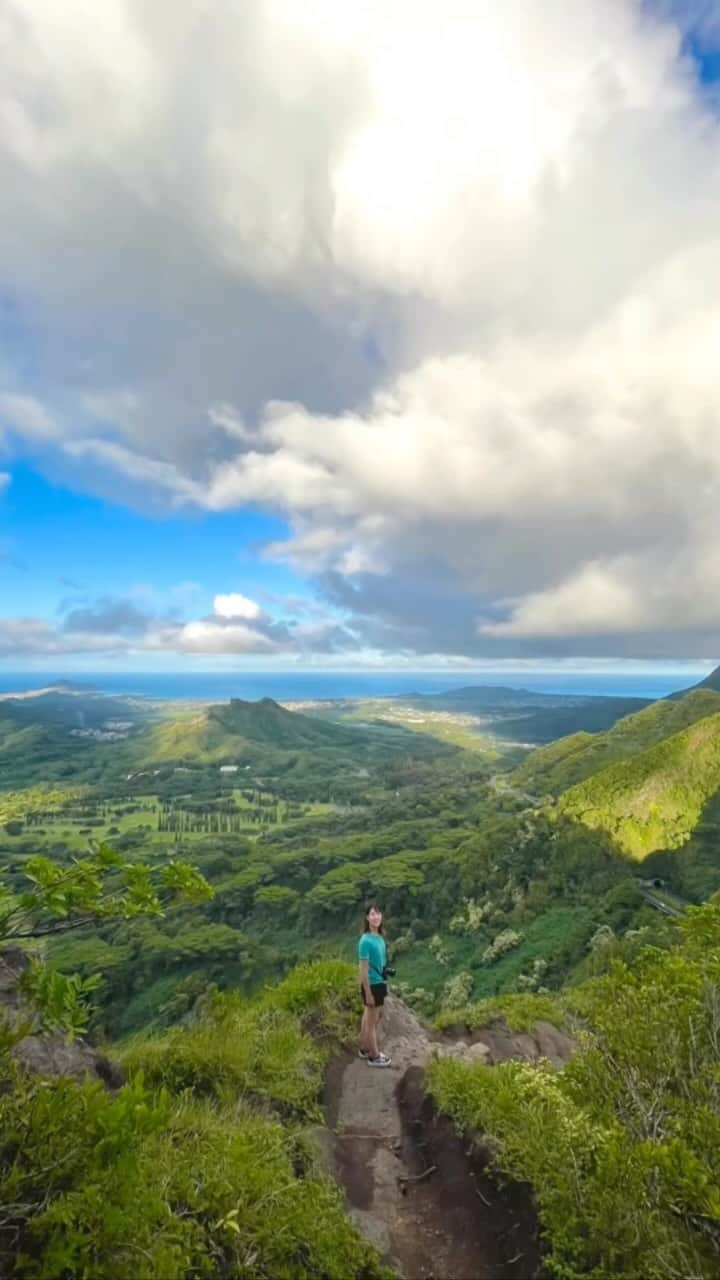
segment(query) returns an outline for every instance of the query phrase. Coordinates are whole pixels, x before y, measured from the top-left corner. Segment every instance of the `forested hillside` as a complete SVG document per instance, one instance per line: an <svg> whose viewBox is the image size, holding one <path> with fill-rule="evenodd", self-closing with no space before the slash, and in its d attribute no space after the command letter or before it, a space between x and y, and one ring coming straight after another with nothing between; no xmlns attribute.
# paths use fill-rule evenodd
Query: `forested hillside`
<svg viewBox="0 0 720 1280"><path fill-rule="evenodd" d="M710 690L697 689L678 701L661 700L640 711L619 720L607 732L573 734L532 752L526 761L513 772L512 781L532 792L557 795L615 762L632 757L702 719L720 711L720 694Z"/></svg>
<svg viewBox="0 0 720 1280"><path fill-rule="evenodd" d="M586 781L564 792L558 804L562 812L583 822L586 826L608 832L618 847L630 855L640 858L655 850L677 848L686 842L699 821L704 806L720 786L720 712L702 718L688 729L665 738L649 749L621 762L609 766Z"/></svg>
<svg viewBox="0 0 720 1280"><path fill-rule="evenodd" d="M570 759L575 740L533 753L525 767L504 779L502 754L466 749L451 740L445 719L407 728L397 721L362 724L298 714L265 699L133 722L116 741L83 745L80 755L65 755L63 784L6 791L0 800L0 852L16 884L29 858L41 851L63 868L93 842L106 841L124 855L161 866L174 856L190 857L214 887L213 902L175 909L166 919L104 924L51 944L51 960L66 971L102 975L94 1027L116 1037L147 1025L168 1025L212 984L251 992L309 956L353 955L359 912L367 895L380 897L386 908L399 988L417 1009L429 1015L442 1006L514 990L554 989L591 964L597 931L657 930L661 923L623 846L576 789L564 794L557 809L529 808L526 789L547 770L548 756ZM648 765L641 747L678 723L715 724L707 714L717 696L703 691L679 703L658 703L582 744L590 762L615 751ZM707 843L656 856L651 873L691 900L700 900L720 884L716 846ZM694 741L674 761L702 772L704 756ZM616 782L622 796L632 779L624 759ZM654 749L666 754L677 733ZM596 786L608 782L608 769L595 775ZM21 732L48 731L46 726L26 726ZM55 756L51 752L47 780L52 781Z"/></svg>

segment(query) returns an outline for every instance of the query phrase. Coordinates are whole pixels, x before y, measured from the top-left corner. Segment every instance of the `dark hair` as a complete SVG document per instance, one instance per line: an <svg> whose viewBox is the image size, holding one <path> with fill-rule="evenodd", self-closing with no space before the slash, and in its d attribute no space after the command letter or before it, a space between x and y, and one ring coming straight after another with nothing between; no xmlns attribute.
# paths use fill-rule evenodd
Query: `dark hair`
<svg viewBox="0 0 720 1280"><path fill-rule="evenodd" d="M370 911L374 909L384 914L382 908L378 903L373 901L368 904L365 909L364 922L364 932L370 932L369 915ZM383 923L381 922L378 931L382 936L383 933Z"/></svg>

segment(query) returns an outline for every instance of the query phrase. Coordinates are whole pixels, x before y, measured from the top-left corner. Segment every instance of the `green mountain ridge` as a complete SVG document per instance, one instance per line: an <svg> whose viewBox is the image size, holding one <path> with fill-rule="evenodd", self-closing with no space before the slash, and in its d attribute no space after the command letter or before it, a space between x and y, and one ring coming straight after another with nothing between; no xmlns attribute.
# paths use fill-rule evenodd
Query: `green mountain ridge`
<svg viewBox="0 0 720 1280"><path fill-rule="evenodd" d="M242 753L245 742L281 750L296 750L327 746L353 746L362 740L362 734L285 709L271 699L264 699L256 703L234 700L227 705L212 706L191 717L167 721L151 729L140 745L147 762L161 762L165 760L190 759L207 762L233 758Z"/></svg>
<svg viewBox="0 0 720 1280"><path fill-rule="evenodd" d="M693 690L678 701L660 700L643 709L620 720L604 733L577 733L535 750L525 762L511 774L513 783L534 793L558 795L619 760L631 758L707 716L720 711L720 694L708 688Z"/></svg>
<svg viewBox="0 0 720 1280"><path fill-rule="evenodd" d="M664 738L646 751L616 762L563 793L558 804L559 811L591 828L605 830L624 852L639 859L658 849L677 849L687 841L700 819L704 806L720 787L720 712L702 717L688 728Z"/></svg>
<svg viewBox="0 0 720 1280"><path fill-rule="evenodd" d="M59 685L42 690L16 695L3 695L0 699L0 719L12 720L22 724L33 723L65 727L91 728L100 726L108 720L120 720L135 723L144 719L143 709L135 703L115 695L107 695L85 688Z"/></svg>
<svg viewBox="0 0 720 1280"><path fill-rule="evenodd" d="M234 700L228 704L209 707L199 714L155 724L125 744L125 759L143 767L168 765L191 767L227 764L250 770L296 797L299 790L316 789L315 799L326 799L353 785L356 791L364 778L382 781L382 769L405 756L418 760L462 759L463 753L458 747L426 735L415 734L401 726L341 724L288 710L268 698L256 703Z"/></svg>
<svg viewBox="0 0 720 1280"><path fill-rule="evenodd" d="M720 666L713 669L703 680L698 682L694 685L684 689L679 690L669 696L670 700L677 700L682 699L696 691L708 689L713 691L720 692Z"/></svg>

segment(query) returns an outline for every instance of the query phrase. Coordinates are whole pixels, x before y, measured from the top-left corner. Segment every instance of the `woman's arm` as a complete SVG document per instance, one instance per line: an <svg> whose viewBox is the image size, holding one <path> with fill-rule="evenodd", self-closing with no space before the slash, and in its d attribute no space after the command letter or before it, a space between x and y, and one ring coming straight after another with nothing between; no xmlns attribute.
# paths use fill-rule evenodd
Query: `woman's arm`
<svg viewBox="0 0 720 1280"><path fill-rule="evenodd" d="M366 1002L368 1006L374 1006L374 1000L371 989L369 978L369 960L366 958L360 960L359 964L360 972L360 980L364 993Z"/></svg>

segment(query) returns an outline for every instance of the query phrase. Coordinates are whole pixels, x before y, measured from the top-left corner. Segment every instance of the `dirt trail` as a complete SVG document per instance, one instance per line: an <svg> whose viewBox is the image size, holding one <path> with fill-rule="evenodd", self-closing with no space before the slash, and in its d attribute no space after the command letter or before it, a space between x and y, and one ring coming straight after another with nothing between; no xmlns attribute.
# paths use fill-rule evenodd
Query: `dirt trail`
<svg viewBox="0 0 720 1280"><path fill-rule="evenodd" d="M568 1056L570 1041L546 1023L535 1036L513 1034L497 1027L464 1039L431 1035L401 1001L388 998L379 1040L393 1061L389 1069L371 1069L366 1062L347 1053L333 1062L326 1081L327 1161L345 1192L350 1214L362 1232L406 1280L498 1280L532 1277L539 1269L536 1219L527 1188L512 1185L501 1190L487 1172L488 1155L466 1148L447 1119L437 1114L423 1087L423 1068L433 1052L491 1063L515 1056L534 1060L542 1053L558 1065Z"/></svg>

